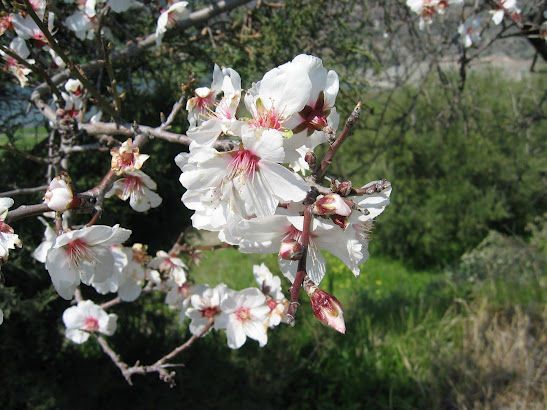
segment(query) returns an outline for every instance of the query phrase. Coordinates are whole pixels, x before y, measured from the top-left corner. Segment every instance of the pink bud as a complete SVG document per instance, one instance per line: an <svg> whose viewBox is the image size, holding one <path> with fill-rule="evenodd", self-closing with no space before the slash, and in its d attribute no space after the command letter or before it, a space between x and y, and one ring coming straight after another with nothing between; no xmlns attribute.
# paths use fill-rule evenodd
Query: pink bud
<svg viewBox="0 0 547 410"><path fill-rule="evenodd" d="M323 196L319 196L315 203L313 208L313 212L317 215L327 216L328 215L334 215L349 216L351 213L351 209L345 201L337 194L328 194Z"/></svg>
<svg viewBox="0 0 547 410"><path fill-rule="evenodd" d="M303 254L303 247L297 240L292 240L282 241L279 252L279 256L283 259L288 260L298 260L302 258Z"/></svg>
<svg viewBox="0 0 547 410"><path fill-rule="evenodd" d="M310 298L311 305L314 315L318 319L324 324L343 334L345 334L346 329L344 320L342 307L339 301L333 296L315 286L306 286L305 288Z"/></svg>

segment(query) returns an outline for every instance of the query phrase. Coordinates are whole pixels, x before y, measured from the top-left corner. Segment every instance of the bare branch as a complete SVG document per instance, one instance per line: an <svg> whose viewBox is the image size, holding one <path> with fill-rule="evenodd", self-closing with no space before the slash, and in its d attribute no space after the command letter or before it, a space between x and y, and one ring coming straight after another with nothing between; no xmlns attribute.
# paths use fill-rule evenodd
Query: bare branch
<svg viewBox="0 0 547 410"><path fill-rule="evenodd" d="M10 197L20 195L29 194L39 192L44 192L48 187L48 185L44 185L35 187L27 188L19 188L8 191L0 192L0 197Z"/></svg>

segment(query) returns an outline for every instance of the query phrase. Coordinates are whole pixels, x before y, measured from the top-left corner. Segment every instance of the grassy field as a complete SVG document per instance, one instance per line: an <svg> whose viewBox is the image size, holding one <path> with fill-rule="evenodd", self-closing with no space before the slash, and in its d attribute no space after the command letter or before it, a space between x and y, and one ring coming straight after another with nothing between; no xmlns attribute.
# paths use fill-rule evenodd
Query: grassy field
<svg viewBox="0 0 547 410"><path fill-rule="evenodd" d="M30 128L18 128L10 139L5 133L0 133L0 153L2 152L1 147L11 141L14 143L15 147L21 150L28 151L35 145L47 138L47 133L45 127L32 127Z"/></svg>
<svg viewBox="0 0 547 410"><path fill-rule="evenodd" d="M236 376L243 382L252 379L270 400L268 404L297 408L493 408L518 404L515 408L540 408L544 402L544 377L546 363L544 285L537 270L521 265L523 272L508 273L513 267L507 263L507 273L499 269L480 278L460 272L460 268L444 272L411 270L401 262L374 256L363 265L361 276L357 278L335 258L329 257L324 287L336 295L345 307L347 335L340 335L323 326L313 318L304 296L295 329L284 327L271 332L269 345L262 350L252 345L235 352L224 350L229 356L228 362L244 374ZM196 281L213 284L224 282L235 288L253 286L252 263L266 263L274 273L278 271L274 255L241 255L235 250L227 249L204 255L199 266L192 270ZM218 400L229 409L235 404L228 396ZM275 365L279 363L297 363L296 370ZM531 256L522 254L522 259L512 257L516 264ZM267 374L267 380L277 380L272 384L262 385Z"/></svg>

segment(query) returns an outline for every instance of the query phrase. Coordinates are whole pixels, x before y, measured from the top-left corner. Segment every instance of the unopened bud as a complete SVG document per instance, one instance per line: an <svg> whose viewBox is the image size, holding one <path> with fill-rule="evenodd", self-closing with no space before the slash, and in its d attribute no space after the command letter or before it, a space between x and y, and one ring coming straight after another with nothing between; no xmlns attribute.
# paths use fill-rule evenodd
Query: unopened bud
<svg viewBox="0 0 547 410"><path fill-rule="evenodd" d="M286 260L300 260L303 255L303 246L298 241L294 240L290 240L286 241L282 241L279 252L279 257Z"/></svg>
<svg viewBox="0 0 547 410"><path fill-rule="evenodd" d="M333 192L338 194L343 197L347 196L349 195L351 191L352 185L351 181L343 181L341 182L337 180L334 180L331 185L331 188Z"/></svg>
<svg viewBox="0 0 547 410"><path fill-rule="evenodd" d="M74 199L73 191L72 191L70 179L67 175L61 175L52 179L44 196L44 201L49 208L58 212L62 212L70 208Z"/></svg>
<svg viewBox="0 0 547 410"><path fill-rule="evenodd" d="M315 317L324 324L343 334L345 334L346 329L343 314L343 310L341 304L335 297L313 285L306 285L305 289L310 299L312 309Z"/></svg>
<svg viewBox="0 0 547 410"><path fill-rule="evenodd" d="M328 194L323 196L319 196L313 206L313 211L316 215L327 216L333 215L348 216L351 214L351 209L341 196L337 194Z"/></svg>
<svg viewBox="0 0 547 410"><path fill-rule="evenodd" d="M309 151L305 153L305 158L304 158L306 162L312 170L315 169L317 162L317 158L314 152L313 151Z"/></svg>

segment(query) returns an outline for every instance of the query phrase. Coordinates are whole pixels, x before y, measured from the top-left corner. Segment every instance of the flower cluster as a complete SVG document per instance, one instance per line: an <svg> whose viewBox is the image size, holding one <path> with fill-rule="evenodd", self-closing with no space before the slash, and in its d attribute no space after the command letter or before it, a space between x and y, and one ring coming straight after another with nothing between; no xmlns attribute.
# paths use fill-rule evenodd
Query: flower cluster
<svg viewBox="0 0 547 410"><path fill-rule="evenodd" d="M300 54L291 61L268 72L242 96L240 76L232 69L215 67L211 86L198 88L187 105L190 128L187 134L193 138L189 153L179 154L175 160L182 171L180 182L186 189L181 201L190 209L196 210L191 219L195 228L219 232L219 240L238 246L243 253L275 253L279 255L281 270L292 282L306 246L307 274L317 286L323 279L326 269L320 250L327 250L341 259L355 275L359 275L359 266L368 256L368 235L372 221L388 204L391 191L389 184L370 194L350 197L351 188L315 196L308 180L312 171L305 158L319 144L326 143L337 128L339 117L334 106L339 86L338 75L333 71L327 71L318 57ZM304 203L311 204L314 215L310 228L309 244L304 244L302 239L304 228ZM233 150L221 152L215 149L215 143L221 138L229 138L238 144Z"/></svg>
<svg viewBox="0 0 547 410"><path fill-rule="evenodd" d="M431 24L435 15L443 15L448 8L456 4L462 4L464 0L407 0L406 4L410 9L420 17L419 24L419 29L424 30L425 26ZM460 37L462 46L466 48L470 47L479 43L481 33L485 27L482 19L480 15L475 13L469 16L458 26L458 33ZM521 11L517 4L517 0L498 0L494 2L494 7L488 10L492 21L495 25L499 25L505 17L515 22L520 22L521 18Z"/></svg>

